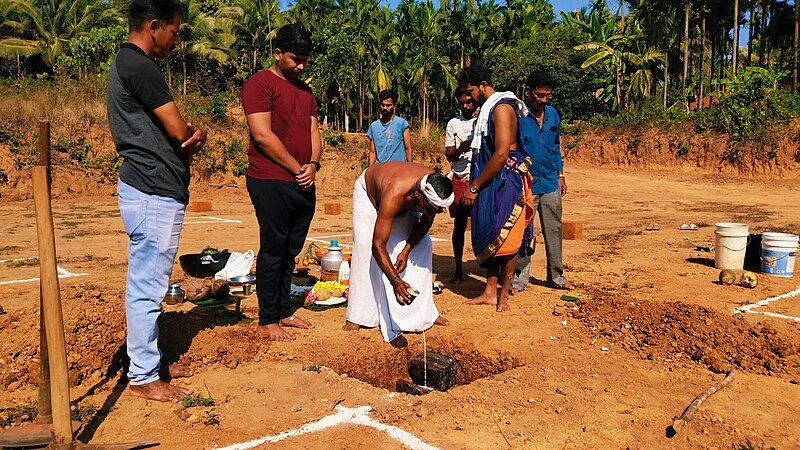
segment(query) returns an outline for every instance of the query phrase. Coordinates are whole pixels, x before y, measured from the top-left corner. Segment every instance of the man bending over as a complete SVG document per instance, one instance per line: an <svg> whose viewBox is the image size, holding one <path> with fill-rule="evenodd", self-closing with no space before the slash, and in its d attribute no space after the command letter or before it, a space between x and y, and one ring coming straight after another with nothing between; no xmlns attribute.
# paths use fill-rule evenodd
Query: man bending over
<svg viewBox="0 0 800 450"><path fill-rule="evenodd" d="M453 200L453 185L447 177L419 164L391 161L369 167L356 181L353 197L353 231L354 239L345 330L354 331L362 327L380 326L384 339L389 343L404 332L419 332L429 329L433 324L446 325L447 321L440 317L432 297L432 245L428 233L436 214L446 211ZM416 296L408 291L413 288L419 292Z"/></svg>

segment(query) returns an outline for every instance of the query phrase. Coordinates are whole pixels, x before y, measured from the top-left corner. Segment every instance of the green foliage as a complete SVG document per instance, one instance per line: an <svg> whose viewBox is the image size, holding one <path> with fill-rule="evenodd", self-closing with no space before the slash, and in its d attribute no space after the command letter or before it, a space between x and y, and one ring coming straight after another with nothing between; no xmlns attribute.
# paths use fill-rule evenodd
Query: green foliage
<svg viewBox="0 0 800 450"><path fill-rule="evenodd" d="M8 176L6 172L1 167L0 170L0 184L6 184L8 181Z"/></svg>
<svg viewBox="0 0 800 450"><path fill-rule="evenodd" d="M345 144L346 141L344 135L340 133L335 133L330 131L326 128L321 130L322 140L328 145L332 147L337 148L341 145Z"/></svg>
<svg viewBox="0 0 800 450"><path fill-rule="evenodd" d="M698 113L696 122L697 128L701 131L711 130L730 135L732 140L739 141L756 138L764 133L764 129L781 120L785 120L800 115L800 99L795 95L775 90L778 80L782 77L781 73L758 67L747 67L740 75L726 79L722 84L726 90L720 97L719 103Z"/></svg>
<svg viewBox="0 0 800 450"><path fill-rule="evenodd" d="M88 404L73 403L70 407L70 415L72 420L86 423L90 421L97 413L97 409L94 405Z"/></svg>
<svg viewBox="0 0 800 450"><path fill-rule="evenodd" d="M203 420L203 424L207 426L214 426L220 424L220 416L215 412L215 408L212 408L204 414L202 418Z"/></svg>
<svg viewBox="0 0 800 450"><path fill-rule="evenodd" d="M95 29L84 35L78 36L70 40L67 52L57 57L57 67L62 71L72 73L77 71L79 75L89 72L107 74L117 50L122 43L126 41L127 35L127 27L120 25L115 25L110 27Z"/></svg>
<svg viewBox="0 0 800 450"><path fill-rule="evenodd" d="M308 366L304 366L302 370L305 371L310 371L319 373L321 370L322 366L320 365L306 365Z"/></svg>
<svg viewBox="0 0 800 450"><path fill-rule="evenodd" d="M225 120L227 113L227 103L233 99L233 94L224 92L214 92L211 96L211 101L209 111L211 118L216 121L221 122Z"/></svg>
<svg viewBox="0 0 800 450"><path fill-rule="evenodd" d="M27 404L1 409L0 410L0 428L5 428L15 424L17 425L28 422L32 422L38 414L38 409L36 403L32 404Z"/></svg>
<svg viewBox="0 0 800 450"><path fill-rule="evenodd" d="M660 128L669 128L686 121L691 120L691 116L681 108L677 106L670 108L665 111L659 100L651 100L643 104L638 108L626 111L622 111L617 114L599 114L592 117L590 121L592 125L600 127L641 127L652 126Z"/></svg>
<svg viewBox="0 0 800 450"><path fill-rule="evenodd" d="M85 140L84 138L76 139L60 137L53 146L53 150L62 153L67 153L69 157L69 160L73 161L81 166L87 165L90 161L89 154L91 147Z"/></svg>
<svg viewBox="0 0 800 450"><path fill-rule="evenodd" d="M248 154L247 156L248 148L238 139L233 139L230 143L226 144L221 141L217 142L223 146L223 158L224 164L231 163L231 171L236 177L245 175L249 165Z"/></svg>
<svg viewBox="0 0 800 450"><path fill-rule="evenodd" d="M184 409L197 406L201 406L206 407L211 406L215 406L215 400L210 396L206 397L199 393L197 393L191 396L185 396L181 398L180 402Z"/></svg>

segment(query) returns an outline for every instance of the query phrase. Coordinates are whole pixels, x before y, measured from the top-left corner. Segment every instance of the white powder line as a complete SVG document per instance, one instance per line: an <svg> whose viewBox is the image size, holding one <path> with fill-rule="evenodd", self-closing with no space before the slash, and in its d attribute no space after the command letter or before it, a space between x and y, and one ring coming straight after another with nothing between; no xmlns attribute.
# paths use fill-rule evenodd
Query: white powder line
<svg viewBox="0 0 800 450"><path fill-rule="evenodd" d="M87 273L72 273L65 269L57 266L58 277L59 279L66 278L78 277L88 275ZM10 284L32 282L36 282L40 280L40 278L35 278L28 279L4 281L0 282L0 285L5 285ZM32 257L27 259L33 259Z"/></svg>
<svg viewBox="0 0 800 450"><path fill-rule="evenodd" d="M4 260L0 260L0 263L3 263L17 261L24 261L38 259L38 256L34 256L36 257L21 258L9 259Z"/></svg>
<svg viewBox="0 0 800 450"><path fill-rule="evenodd" d="M792 320L798 322L800 322L800 317L789 316L771 312L765 311L760 311L750 310L746 312L748 312L757 314L761 314L773 317Z"/></svg>
<svg viewBox="0 0 800 450"><path fill-rule="evenodd" d="M242 223L242 221L238 220L220 218L212 216L194 216L190 217L185 217L184 224L193 224L216 223ZM207 220L199 220L201 219L209 219Z"/></svg>
<svg viewBox="0 0 800 450"><path fill-rule="evenodd" d="M739 307L733 309L734 313L747 312L756 312L754 311L750 311L758 307L764 306L772 302L786 298L794 297L800 294L800 287L799 287L787 293L772 297L764 299L754 303Z"/></svg>
<svg viewBox="0 0 800 450"><path fill-rule="evenodd" d="M321 419L281 433L274 436L268 436L242 443L231 445L218 450L246 450L267 443L272 443L311 432L319 431L333 426L345 424L354 424L368 426L386 433L391 437L413 450L436 450L437 448L426 443L411 434L397 427L383 424L368 416L373 407L367 406L348 408L338 404L335 409L337 412Z"/></svg>

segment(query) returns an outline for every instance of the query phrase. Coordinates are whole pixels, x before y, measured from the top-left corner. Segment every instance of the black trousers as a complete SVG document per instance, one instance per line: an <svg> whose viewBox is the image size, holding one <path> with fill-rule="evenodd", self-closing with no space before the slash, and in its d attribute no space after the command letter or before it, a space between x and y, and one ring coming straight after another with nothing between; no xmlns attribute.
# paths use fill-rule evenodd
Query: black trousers
<svg viewBox="0 0 800 450"><path fill-rule="evenodd" d="M256 261L256 287L259 306L259 325L277 324L281 319L291 316L296 309L290 299L290 285L295 265L294 258L302 251L315 209L316 198L315 187L307 191L302 191L298 183L285 181L257 179L247 176L247 187L260 228L260 246Z"/></svg>

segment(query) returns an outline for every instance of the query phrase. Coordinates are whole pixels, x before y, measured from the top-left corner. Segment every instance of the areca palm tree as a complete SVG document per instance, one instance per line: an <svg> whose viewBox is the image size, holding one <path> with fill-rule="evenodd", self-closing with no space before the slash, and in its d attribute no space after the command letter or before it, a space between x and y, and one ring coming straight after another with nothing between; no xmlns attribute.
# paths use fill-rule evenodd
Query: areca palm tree
<svg viewBox="0 0 800 450"><path fill-rule="evenodd" d="M364 106L368 77L367 68L371 62L369 57L368 50L370 38L369 33L373 24L379 13L378 0L351 0L338 2L342 16L341 29L351 37L356 59L354 60L357 80L358 130L364 126Z"/></svg>
<svg viewBox="0 0 800 450"><path fill-rule="evenodd" d="M279 6L277 0L236 0L235 6L221 8L217 13L217 18L230 20L230 32L236 39L239 45L246 53L251 74L260 69L259 60L260 55L267 52L272 53L272 41L279 27L285 23L284 15L279 10Z"/></svg>
<svg viewBox="0 0 800 450"><path fill-rule="evenodd" d="M188 83L187 56L195 55L222 63L226 62L232 52L231 46L236 39L227 27L231 25L226 21L208 15L201 10L202 3L198 0L190 0L186 16L181 23L179 33L180 40L177 50L177 54L181 62L183 74L182 93L187 95Z"/></svg>
<svg viewBox="0 0 800 450"><path fill-rule="evenodd" d="M411 62L411 80L415 83L422 102L421 107L422 132L427 135L429 124L429 97L432 87L431 81L435 77L439 77L446 86L448 91L452 92L455 87L455 78L449 58L444 53L444 37L441 31L443 12L434 8L432 2L429 0L423 3L415 4L408 11L411 28L410 43L415 50Z"/></svg>

